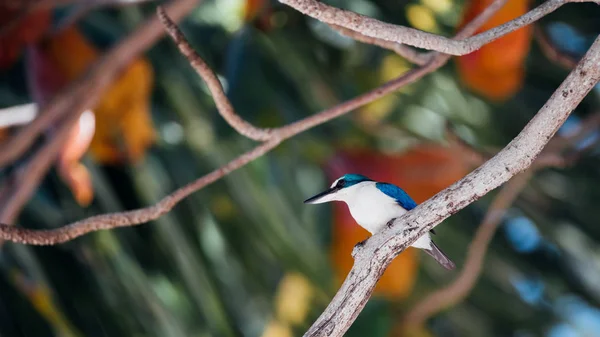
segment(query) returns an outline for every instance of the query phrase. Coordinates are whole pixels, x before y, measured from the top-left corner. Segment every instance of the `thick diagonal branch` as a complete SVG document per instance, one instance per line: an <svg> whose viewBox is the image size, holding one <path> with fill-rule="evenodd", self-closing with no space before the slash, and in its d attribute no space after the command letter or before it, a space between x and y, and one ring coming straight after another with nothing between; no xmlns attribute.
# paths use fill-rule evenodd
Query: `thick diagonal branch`
<svg viewBox="0 0 600 337"><path fill-rule="evenodd" d="M564 137L556 137L547 145L542 153L535 161L528 170L516 176L503 186L490 205L470 244L463 268L457 278L450 284L429 294L416 304L404 317L404 326L422 326L428 318L437 313L458 303L466 298L475 285L482 271L485 255L494 235L508 210L537 171L549 167L563 167L574 163L574 160L590 149L589 147L578 148L573 154L565 155L565 150L575 146L582 137L587 137L598 128L600 121L600 113L595 113L585 119L575 133Z"/></svg>
<svg viewBox="0 0 600 337"><path fill-rule="evenodd" d="M462 179L396 220L392 226L374 235L359 249L354 249L355 262L348 276L340 289L326 309L304 336L342 336L365 306L378 280L394 258L419 238L445 219L504 183L512 177L528 168L569 115L600 79L600 36L576 67L522 131L500 152L477 169Z"/></svg>

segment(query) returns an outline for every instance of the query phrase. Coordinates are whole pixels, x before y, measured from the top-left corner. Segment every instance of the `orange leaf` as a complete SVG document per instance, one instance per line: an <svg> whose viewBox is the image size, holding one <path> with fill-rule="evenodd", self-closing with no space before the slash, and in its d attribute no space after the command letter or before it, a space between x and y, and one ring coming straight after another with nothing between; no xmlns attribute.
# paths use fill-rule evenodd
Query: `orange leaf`
<svg viewBox="0 0 600 337"><path fill-rule="evenodd" d="M458 71L462 81L472 90L490 99L498 101L507 99L520 89L524 76L524 62L528 53L532 36L532 26L526 26L495 41L485 45L480 49L472 53L456 59ZM529 5L529 0L511 0L481 27L478 32L484 31L507 22L527 12ZM493 0L469 0L460 27L471 20L493 2Z"/></svg>
<svg viewBox="0 0 600 337"><path fill-rule="evenodd" d="M21 53L22 48L26 45L34 42L38 40L50 25L51 19L51 15L50 11L37 11L27 16L6 31L0 33L0 69L8 69L17 60ZM12 25L12 20L19 15L19 9L9 8L0 6L0 22Z"/></svg>
<svg viewBox="0 0 600 337"><path fill-rule="evenodd" d="M422 145L400 155L386 155L367 150L355 150L351 152L343 152L334 157L327 165L328 177L332 180L346 173L359 173L379 181L383 181L395 184L406 190L417 203L424 201L464 176L469 171L468 161L463 160L462 152L457 148L432 145ZM352 249L356 243L365 239L369 236L368 232L356 224L344 204L336 203L334 207L334 218L332 244L332 257L335 270L339 280L343 280L352 267L353 261L351 254ZM418 254L415 249L411 248L401 254L392 263L383 275L376 288L375 293L398 299L404 298L410 293L416 279Z"/></svg>
<svg viewBox="0 0 600 337"><path fill-rule="evenodd" d="M91 154L100 162L110 164L117 164L127 161L135 162L143 158L146 150L155 140L155 132L151 118L149 101L153 82L153 73L151 65L143 58L138 58L131 63L111 86L106 90L97 106L93 109L96 117L96 131L90 147ZM97 59L99 52L74 28L68 28L58 34L49 41L48 50L60 68L70 80L74 79L83 74Z"/></svg>
<svg viewBox="0 0 600 337"><path fill-rule="evenodd" d="M142 159L147 149L155 141L155 132L150 114L150 106L149 102L153 79L152 66L144 59L137 59L129 66L121 76L108 90L103 96L102 100L95 110L97 118L97 133L91 145L91 152L99 162L116 164L125 161L137 162Z"/></svg>
<svg viewBox="0 0 600 337"><path fill-rule="evenodd" d="M81 116L78 122L72 130L68 140L59 155L57 162L57 170L62 179L69 185L76 200L80 205L85 206L89 205L93 198L93 189L91 177L84 165L79 162L89 147L94 135L95 127L95 120L93 112L89 111L85 111Z"/></svg>

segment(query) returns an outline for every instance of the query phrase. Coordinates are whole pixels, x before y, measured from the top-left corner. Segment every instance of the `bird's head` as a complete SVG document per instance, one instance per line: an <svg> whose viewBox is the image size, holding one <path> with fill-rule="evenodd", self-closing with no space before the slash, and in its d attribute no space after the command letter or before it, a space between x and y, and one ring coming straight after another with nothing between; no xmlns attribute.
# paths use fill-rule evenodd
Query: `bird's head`
<svg viewBox="0 0 600 337"><path fill-rule="evenodd" d="M344 201L346 197L351 190L350 187L352 187L363 182L372 181L372 180L365 176L358 174L345 174L333 182L329 189L318 194L304 201L304 203L311 204L323 203L333 201Z"/></svg>

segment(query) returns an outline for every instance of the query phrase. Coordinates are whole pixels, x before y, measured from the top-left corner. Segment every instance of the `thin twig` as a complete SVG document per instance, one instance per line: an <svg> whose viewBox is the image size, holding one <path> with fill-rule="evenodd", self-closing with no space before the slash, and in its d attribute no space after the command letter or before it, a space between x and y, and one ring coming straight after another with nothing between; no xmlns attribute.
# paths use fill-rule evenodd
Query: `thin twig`
<svg viewBox="0 0 600 337"><path fill-rule="evenodd" d="M236 112L224 92L220 82L214 73L206 63L189 44L182 33L174 24L170 23L168 17L163 15L159 8L158 13L167 30L183 54L206 83L213 96L216 105L222 117L236 130L241 134L253 140L267 140L276 134L285 138L316 126L346 113L378 98L386 95L436 69L441 66L440 62L430 62L423 67L416 69L397 79L387 83L381 87L367 94L363 95L317 114L286 126L272 129L264 129L258 128L243 120Z"/></svg>
<svg viewBox="0 0 600 337"><path fill-rule="evenodd" d="M41 110L36 119L0 145L0 167L5 166L17 159L30 148L40 134L53 123L69 113L81 114L85 110L93 108L100 98L102 94L120 73L120 70L130 63L133 59L152 45L165 33L157 17L153 17L117 45L103 55L101 59L83 75L63 90L56 96ZM171 3L167 6L169 15L173 17L176 22L196 6L200 0L179 0ZM85 97L81 102L78 110L73 110L72 102L77 97Z"/></svg>
<svg viewBox="0 0 600 337"><path fill-rule="evenodd" d="M251 139L258 141L264 141L270 139L272 135L271 130L258 128L244 120L237 114L228 99L219 80L212 70L190 45L183 34L173 21L172 22L161 7L157 7L157 14L168 33L177 45L179 49L199 75L206 83L212 95L218 110L223 118L227 121L229 125L241 134Z"/></svg>
<svg viewBox="0 0 600 337"><path fill-rule="evenodd" d="M275 130L283 137L288 139L287 135L292 135L309 129L337 117L397 90L402 87L415 81L443 66L451 57L450 55L433 52L430 60L424 66L410 70L402 75L398 78L387 83L376 89L317 114L280 128ZM464 27L455 37L455 39L461 39L469 36L473 34L498 10L509 0L496 0Z"/></svg>
<svg viewBox="0 0 600 337"><path fill-rule="evenodd" d="M600 4L600 0L548 0L538 7L519 17L504 24L471 37L458 40L449 38L407 27L386 23L363 15L329 6L315 0L278 0L302 13L327 24L339 26L359 33L364 36L379 39L458 56L468 54L478 49L482 46L520 28L536 21L567 3L574 2L592 2Z"/></svg>
<svg viewBox="0 0 600 337"><path fill-rule="evenodd" d="M528 124L502 151L470 174L394 221L392 225L371 236L364 245L355 247L353 254L355 262L349 274L336 295L322 314L306 333L304 337L323 336L335 337L343 335L365 306L378 280L394 258L419 238L445 219L507 181L515 175L527 169L569 115L600 79L600 40L599 36L580 62Z"/></svg>
<svg viewBox="0 0 600 337"><path fill-rule="evenodd" d="M169 211L179 202L196 191L216 181L222 177L263 155L278 145L280 140L274 139L265 142L257 146L252 150L241 155L227 164L217 169L197 180L179 189L167 196L157 203L148 207L125 212L111 213L90 217L56 229L46 230L35 230L0 224L0 238L13 242L34 245L52 245L66 242L78 237L94 231L139 225L158 218Z"/></svg>
<svg viewBox="0 0 600 337"><path fill-rule="evenodd" d="M279 142L306 130L349 112L355 108L368 103L402 86L413 82L437 68L436 64L431 63L428 68L422 68L421 72L408 74L388 83L382 87L371 91L323 112L282 128L275 137L258 146L254 149L241 155L226 165L202 177L167 196L155 205L131 211L107 214L91 217L65 226L57 229L47 230L33 230L0 224L0 239L26 244L37 245L51 245L65 242L85 234L99 230L138 225L156 219L166 213L178 202L188 195L202 188L263 155L279 144Z"/></svg>
<svg viewBox="0 0 600 337"><path fill-rule="evenodd" d="M97 230L136 225L155 219L167 212L184 197L179 198L181 189L187 191L185 196L202 188L232 171L261 156L273 148L280 142L306 130L340 116L417 80L440 67L448 60L451 56L436 53L434 58L424 66L410 71L378 88L329 109L286 126L273 130L274 137L267 141L268 146L264 143L253 150L241 155L227 164L228 170L218 169L174 192L155 205L128 212L107 214L89 218L57 229L39 232L0 224L0 239L27 244L47 245L60 243ZM457 36L464 36L473 33L490 16L508 0L496 0L495 2L464 28ZM256 151L263 148L263 146L267 146L263 151ZM172 205L170 200L176 200Z"/></svg>
<svg viewBox="0 0 600 337"><path fill-rule="evenodd" d="M373 45L390 50L403 57L412 63L419 65L425 65L430 59L432 55L429 53L422 53L409 46L385 40L364 35L359 32L336 25L331 24L330 27L343 35L364 43Z"/></svg>
<svg viewBox="0 0 600 337"><path fill-rule="evenodd" d="M565 52L559 50L550 40L546 33L537 25L534 30L534 36L539 45L541 50L546 57L551 61L558 64L564 68L571 69L576 66L578 58Z"/></svg>

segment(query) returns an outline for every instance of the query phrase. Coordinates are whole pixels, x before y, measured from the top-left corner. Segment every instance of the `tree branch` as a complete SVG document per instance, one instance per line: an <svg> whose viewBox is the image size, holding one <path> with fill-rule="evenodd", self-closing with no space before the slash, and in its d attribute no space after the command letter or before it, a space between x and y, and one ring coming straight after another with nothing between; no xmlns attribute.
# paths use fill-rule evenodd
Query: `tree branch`
<svg viewBox="0 0 600 337"><path fill-rule="evenodd" d="M229 173L241 167L269 151L279 144L279 140L275 139L266 142L243 154L232 161L197 180L177 190L154 205L144 208L123 212L105 214L91 217L73 223L60 228L48 230L34 230L0 224L0 238L14 242L32 245L52 245L66 242L78 237L94 231L139 225L155 219L170 211L176 204L192 193L214 182Z"/></svg>
<svg viewBox="0 0 600 337"><path fill-rule="evenodd" d="M167 212L186 196L204 187L232 171L261 156L276 146L282 141L320 124L347 113L417 80L442 66L451 56L434 53L434 57L424 66L410 71L378 88L319 113L283 127L271 130L272 138L254 149L236 158L222 168L218 169L170 194L155 205L131 211L101 215L82 220L57 229L37 231L0 224L0 239L26 244L39 245L49 245L61 243L91 232L104 229L137 225L157 218ZM497 0L457 34L457 38L469 36L508 0ZM178 38L185 40L183 35ZM180 194L182 190L187 192ZM236 114L233 110L229 112Z"/></svg>
<svg viewBox="0 0 600 337"><path fill-rule="evenodd" d="M422 326L431 316L445 309L455 305L466 298L476 283L481 273L484 258L490 243L507 210L514 202L537 171L549 167L562 167L573 164L583 153L587 152L590 148L586 147L579 149L573 154L567 155L563 153L565 149L576 145L580 138L585 137L597 129L600 123L600 113L595 113L582 122L585 127L579 128L575 133L565 137L556 137L548 144L542 153L528 170L516 176L503 186L490 205L470 245L464 265L458 277L450 284L431 293L416 304L404 317L403 324L406 328L410 326L417 327Z"/></svg>
<svg viewBox="0 0 600 337"><path fill-rule="evenodd" d="M264 141L270 139L272 135L271 130L258 128L244 120L236 113L223 90L221 83L215 74L201 57L196 52L190 45L183 34L172 20L171 21L165 12L161 7L157 7L157 12L158 16L168 33L177 45L179 49L199 75L206 83L212 95L219 112L229 125L242 135L257 141Z"/></svg>
<svg viewBox="0 0 600 337"><path fill-rule="evenodd" d="M117 45L107 52L103 56L97 63L82 76L71 84L52 99L48 105L42 108L36 119L0 145L0 167L5 166L17 159L30 148L40 134L52 124L69 113L81 114L85 110L92 108L98 101L104 91L120 73L121 69L131 62L131 60L154 44L165 33L157 17L153 17ZM198 4L199 0L179 0L171 3L167 6L167 11L177 21L190 11ZM76 97L84 97L78 101ZM77 100L77 104L72 103Z"/></svg>
<svg viewBox="0 0 600 337"><path fill-rule="evenodd" d="M343 35L364 43L373 45L393 51L400 56L403 57L412 63L419 65L425 65L430 59L432 55L429 53L422 53L409 46L385 40L364 35L353 30L336 25L330 24L330 27Z"/></svg>
<svg viewBox="0 0 600 337"><path fill-rule="evenodd" d="M538 25L534 30L534 36L539 45L541 50L546 57L551 61L558 64L564 68L568 69L572 69L577 63L577 58L567 53L560 51L550 40L547 34Z"/></svg>
<svg viewBox="0 0 600 337"><path fill-rule="evenodd" d="M443 65L439 62L430 62L422 68L416 69L397 79L387 83L378 89L307 118L282 127L271 129L264 129L258 128L243 120L235 111L224 92L219 80L203 59L195 52L179 29L171 22L167 16L158 9L158 15L181 52L188 60L199 75L206 83L214 98L218 111L228 124L241 134L251 139L262 141L267 140L276 135L285 138L289 137L340 116L369 102L395 91L401 87L418 79Z"/></svg>
<svg viewBox="0 0 600 337"><path fill-rule="evenodd" d="M305 336L341 336L356 318L368 300L377 281L392 260L403 250L443 220L529 167L535 158L570 113L600 79L600 37L595 42L578 65L520 134L498 154L464 178L398 219L389 227L371 237L364 246L354 249L355 263L348 277L330 304ZM159 217L170 210L185 197L215 181L234 170L263 155L275 147L282 141L308 129L342 115L418 79L443 65L451 56L434 52L431 60L421 67L413 70L381 87L315 115L283 127L271 130L271 137L263 143L216 170L168 195L155 205L140 209L91 217L57 229L49 230L30 230L0 224L0 238L26 244L47 245L65 242L93 231L141 224ZM535 20L565 3L579 0L551 0L513 22L496 28L506 33ZM461 31L455 39L464 39L473 33L506 0L498 0ZM557 7L549 10L548 4L552 4ZM382 31L384 35L390 32Z"/></svg>
<svg viewBox="0 0 600 337"><path fill-rule="evenodd" d="M567 3L574 2L592 2L600 4L600 0L548 0L538 7L519 17L504 24L469 38L455 40L434 34L407 27L387 23L362 15L353 12L332 7L315 0L278 0L281 2L297 10L302 13L327 24L339 26L368 37L440 52L453 55L463 55L471 53L484 45L520 28L536 21Z"/></svg>
<svg viewBox="0 0 600 337"><path fill-rule="evenodd" d="M356 318L366 304L378 280L394 258L419 238L445 219L499 186L515 175L527 169L569 115L600 79L600 37L595 41L581 61L522 131L501 151L491 159L462 179L396 220L391 226L370 237L364 245L353 250L355 262L348 276L338 292L325 310L304 336L342 336Z"/></svg>
<svg viewBox="0 0 600 337"><path fill-rule="evenodd" d="M386 83L378 88L312 116L306 118L275 130L280 136L284 139L340 116L350 111L358 108L388 94L397 90L406 85L412 83L446 64L451 57L450 55L433 52L430 59L425 65L418 68L412 69L402 75L396 79ZM509 0L496 0L470 22L464 26L462 30L455 36L455 39L461 39L469 36L473 34L498 10Z"/></svg>

